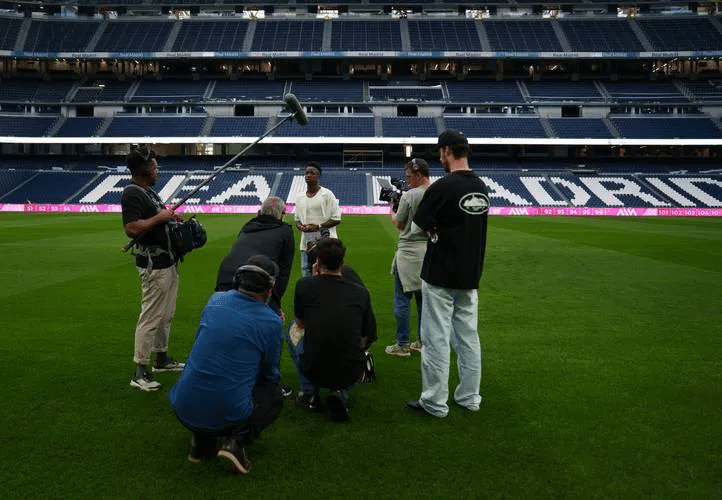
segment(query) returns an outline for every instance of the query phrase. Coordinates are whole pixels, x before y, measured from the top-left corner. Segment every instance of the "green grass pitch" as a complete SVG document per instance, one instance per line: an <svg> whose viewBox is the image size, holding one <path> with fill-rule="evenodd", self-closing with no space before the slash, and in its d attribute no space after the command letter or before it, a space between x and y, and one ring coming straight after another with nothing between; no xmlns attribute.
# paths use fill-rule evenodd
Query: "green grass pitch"
<svg viewBox="0 0 722 500"><path fill-rule="evenodd" d="M420 393L419 354L409 359L391 358L382 349L394 341L393 284L389 269L398 234L387 216L346 216L338 232L349 248L347 259L370 288L379 327L379 340L373 347L379 380L362 386L350 396L351 423L334 425L323 415L305 414L289 400L279 419L248 452L253 468L248 476L231 476L216 463L190 464L187 459L189 437L170 410L166 395L178 374L160 374L161 391L145 394L128 386L132 368L133 331L139 308L139 282L131 257L119 251L125 241L119 215L12 214L0 214L2 341L0 348L1 420L0 489L4 498L180 499L184 498L720 498L722 490L722 219L491 217L485 272L480 289L480 333L483 349L482 410L474 414L452 405L447 419L425 418L404 408L404 402ZM178 306L171 336L171 355L184 360L191 348L199 316L212 290L218 265L247 216L199 216L209 233L208 245L188 255L182 266ZM281 362L284 380L297 390L298 380L286 351ZM296 260L292 282L284 301L287 319L292 316L293 285L299 273Z"/></svg>

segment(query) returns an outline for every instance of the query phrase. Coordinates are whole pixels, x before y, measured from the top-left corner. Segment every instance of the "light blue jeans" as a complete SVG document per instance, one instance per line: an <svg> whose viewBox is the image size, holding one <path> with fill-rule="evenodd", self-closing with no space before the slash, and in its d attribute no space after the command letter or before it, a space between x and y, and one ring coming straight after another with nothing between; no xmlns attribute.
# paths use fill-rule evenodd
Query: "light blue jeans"
<svg viewBox="0 0 722 500"><path fill-rule="evenodd" d="M305 250L301 250L301 277L306 277L311 275L311 270L308 264L308 252Z"/></svg>
<svg viewBox="0 0 722 500"><path fill-rule="evenodd" d="M422 304L422 296L420 291L404 293L396 265L395 263L393 270L395 282L394 310L396 323L396 343L401 347L408 348L410 339L411 303L412 298L415 297L419 324L419 334L420 332L420 327Z"/></svg>
<svg viewBox="0 0 722 500"><path fill-rule="evenodd" d="M479 393L482 372L480 339L477 331L478 311L478 290L449 289L435 286L422 281L423 307L421 325L421 338L422 342L421 357L422 393L419 401L425 410L435 416L444 417L448 414L450 351L451 346L457 354L457 363L459 382L454 393L454 400L461 406L474 411L478 410L482 399Z"/></svg>

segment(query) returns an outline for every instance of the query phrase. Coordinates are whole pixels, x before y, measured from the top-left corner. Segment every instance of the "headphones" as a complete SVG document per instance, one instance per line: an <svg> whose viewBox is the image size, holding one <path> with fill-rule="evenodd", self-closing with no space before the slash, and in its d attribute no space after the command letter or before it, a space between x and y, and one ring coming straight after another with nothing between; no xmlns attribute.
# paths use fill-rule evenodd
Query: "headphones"
<svg viewBox="0 0 722 500"><path fill-rule="evenodd" d="M270 275L266 270L258 266L249 264L238 267L234 274L232 284L233 289L237 290L241 284L241 275L244 273L254 273L264 278L265 278L265 290L273 288L276 279Z"/></svg>

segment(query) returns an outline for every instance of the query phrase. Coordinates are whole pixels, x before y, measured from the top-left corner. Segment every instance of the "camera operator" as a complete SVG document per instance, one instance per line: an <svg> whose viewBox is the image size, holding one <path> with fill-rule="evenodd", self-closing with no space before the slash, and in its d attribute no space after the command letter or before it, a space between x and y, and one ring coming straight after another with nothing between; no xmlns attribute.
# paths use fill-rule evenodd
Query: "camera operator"
<svg viewBox="0 0 722 500"><path fill-rule="evenodd" d="M158 177L158 165L153 151L147 147L131 149L125 160L131 174L133 182L124 188L121 201L123 223L126 235L137 240L138 251L135 256L136 264L141 280L141 309L135 332L134 360L137 367L129 385L144 391L155 391L161 386L147 369L152 352L157 352L153 371L181 371L184 365L167 355L170 328L176 305L179 279L178 268L178 258L171 250L168 229L168 221L182 221L182 216L166 208L159 196L153 189Z"/></svg>
<svg viewBox="0 0 722 500"><path fill-rule="evenodd" d="M410 309L412 297L416 299L416 305L419 321L421 317L422 300L421 293L421 269L427 245L427 235L412 221L426 189L430 186L429 167L425 160L414 158L405 165L405 175L409 189L402 194L398 202L398 208L396 211L391 200L390 217L400 232L397 252L392 263L391 272L394 276L395 284L394 306L396 323L396 343L386 347L385 352L392 355L409 357L412 349L420 351L421 345L419 340L410 344Z"/></svg>

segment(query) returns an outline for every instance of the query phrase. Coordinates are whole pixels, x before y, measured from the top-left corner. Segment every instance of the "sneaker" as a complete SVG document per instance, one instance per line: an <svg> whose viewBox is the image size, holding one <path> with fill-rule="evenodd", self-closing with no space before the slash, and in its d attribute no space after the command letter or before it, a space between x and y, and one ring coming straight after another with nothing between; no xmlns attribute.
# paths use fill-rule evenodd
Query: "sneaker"
<svg viewBox="0 0 722 500"><path fill-rule="evenodd" d="M318 398L311 394L300 393L296 401L297 406L307 411L316 412L320 411L320 407Z"/></svg>
<svg viewBox="0 0 722 500"><path fill-rule="evenodd" d="M250 471L251 465L245 454L244 447L238 443L235 439L228 439L217 453L217 456L221 462L230 472L246 474Z"/></svg>
<svg viewBox="0 0 722 500"><path fill-rule="evenodd" d="M422 344L421 343L418 339L417 341L412 342L409 347L412 350L420 352Z"/></svg>
<svg viewBox="0 0 722 500"><path fill-rule="evenodd" d="M215 438L205 435L197 436L194 432L191 436L191 449L187 459L193 463L199 463L204 460L209 460L216 456L216 442Z"/></svg>
<svg viewBox="0 0 722 500"><path fill-rule="evenodd" d="M157 360L154 364L151 371L155 372L182 371L185 364L177 362L171 357L167 356L165 361L163 364L159 364Z"/></svg>
<svg viewBox="0 0 722 500"><path fill-rule="evenodd" d="M328 407L331 414L331 420L339 422L350 420L348 409L341 396L338 391L333 391L328 394L327 401Z"/></svg>
<svg viewBox="0 0 722 500"><path fill-rule="evenodd" d="M154 378L149 372L145 372L141 375L134 375L130 382L130 386L139 388L140 390L147 391L153 391L157 390L162 386Z"/></svg>
<svg viewBox="0 0 722 500"><path fill-rule="evenodd" d="M282 385L281 388L281 393L284 398L286 398L292 395L293 393L293 389L290 387L286 385Z"/></svg>
<svg viewBox="0 0 722 500"><path fill-rule="evenodd" d="M388 354L403 357L408 357L411 355L410 348L406 347L402 347L397 344L393 344L395 345L390 345L385 348L385 352Z"/></svg>

